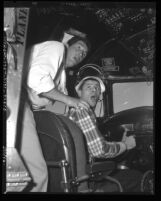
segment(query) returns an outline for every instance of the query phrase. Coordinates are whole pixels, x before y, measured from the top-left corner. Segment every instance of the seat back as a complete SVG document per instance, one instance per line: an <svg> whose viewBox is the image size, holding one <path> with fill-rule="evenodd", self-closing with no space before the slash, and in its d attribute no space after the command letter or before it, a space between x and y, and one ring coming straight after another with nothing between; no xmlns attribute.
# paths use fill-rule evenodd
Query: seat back
<svg viewBox="0 0 161 201"><path fill-rule="evenodd" d="M68 178L69 180L76 177L76 163L75 148L73 140L70 134L65 127L64 124L62 124L60 119L53 113L48 111L35 111L34 114L37 130L45 159L47 163L50 162L54 162L58 164L62 161L67 161L69 165L68 170ZM61 168L57 167L54 168L49 166L48 168L49 172L49 178L48 191L51 192L62 192L64 191L63 187L61 183L62 179L62 175Z"/></svg>
<svg viewBox="0 0 161 201"><path fill-rule="evenodd" d="M86 149L84 141L84 137L81 131L76 124L66 117L62 115L57 115L51 112L47 111L35 111L34 114L35 119L38 133L44 156L44 157L48 164L49 161L58 162L65 160L69 163L68 172L68 180L73 180L77 177L80 177L86 174L86 170L87 156ZM63 188L61 185L62 177L60 168L48 167L49 171L49 181L48 190L51 192L62 192ZM79 186L80 189L86 189L88 185L84 183Z"/></svg>
<svg viewBox="0 0 161 201"><path fill-rule="evenodd" d="M68 118L62 115L59 115L58 118L60 118L62 120L65 125L67 130L68 130L72 137L74 142L75 147L76 161L76 170L77 178L79 178L87 174L88 174L88 172L87 165L89 160L89 156L86 142L85 138L80 128L73 122ZM82 182L84 183L80 183L77 190L80 191L86 190L88 187L87 182Z"/></svg>

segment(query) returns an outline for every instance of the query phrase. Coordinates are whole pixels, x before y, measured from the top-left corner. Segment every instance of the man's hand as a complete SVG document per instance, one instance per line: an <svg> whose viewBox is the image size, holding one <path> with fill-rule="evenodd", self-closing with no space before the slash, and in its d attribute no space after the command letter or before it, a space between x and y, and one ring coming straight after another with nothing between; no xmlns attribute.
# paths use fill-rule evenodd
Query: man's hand
<svg viewBox="0 0 161 201"><path fill-rule="evenodd" d="M127 136L127 131L128 131L125 127L125 130L123 134L122 141L123 142L126 144L127 150L129 150L135 147L136 146L136 142L134 136Z"/></svg>
<svg viewBox="0 0 161 201"><path fill-rule="evenodd" d="M89 108L89 104L84 101L80 99L69 97L68 96L68 101L67 102L68 106L77 108L78 107L83 108L88 110Z"/></svg>
<svg viewBox="0 0 161 201"><path fill-rule="evenodd" d="M126 144L127 150L129 150L135 147L136 146L136 142L134 136L129 136L128 138L127 136L124 142Z"/></svg>

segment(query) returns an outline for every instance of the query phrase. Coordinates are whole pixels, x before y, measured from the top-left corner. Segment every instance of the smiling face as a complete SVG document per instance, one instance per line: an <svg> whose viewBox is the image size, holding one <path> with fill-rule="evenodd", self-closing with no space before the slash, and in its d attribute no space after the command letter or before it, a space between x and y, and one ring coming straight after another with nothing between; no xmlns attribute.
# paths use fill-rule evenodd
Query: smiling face
<svg viewBox="0 0 161 201"><path fill-rule="evenodd" d="M68 47L66 61L66 67L72 67L80 63L86 56L88 51L88 47L87 46L84 42L80 40Z"/></svg>
<svg viewBox="0 0 161 201"><path fill-rule="evenodd" d="M78 95L81 99L85 101L93 108L95 107L99 99L101 92L100 84L97 80L89 79L90 80L85 80L84 82L78 91Z"/></svg>

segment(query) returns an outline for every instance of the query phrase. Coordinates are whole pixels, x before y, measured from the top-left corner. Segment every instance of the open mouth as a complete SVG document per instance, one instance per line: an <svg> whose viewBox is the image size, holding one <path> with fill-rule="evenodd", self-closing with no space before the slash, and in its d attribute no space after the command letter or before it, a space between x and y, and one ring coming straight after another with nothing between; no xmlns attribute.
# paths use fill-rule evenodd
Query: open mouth
<svg viewBox="0 0 161 201"><path fill-rule="evenodd" d="M95 103L97 101L97 97L94 95L93 94L90 98L90 100L94 101Z"/></svg>

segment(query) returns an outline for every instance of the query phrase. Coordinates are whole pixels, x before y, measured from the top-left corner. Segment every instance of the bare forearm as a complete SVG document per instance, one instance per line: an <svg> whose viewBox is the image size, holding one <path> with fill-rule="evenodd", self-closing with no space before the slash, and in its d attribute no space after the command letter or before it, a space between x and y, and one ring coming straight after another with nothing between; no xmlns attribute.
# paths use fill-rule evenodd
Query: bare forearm
<svg viewBox="0 0 161 201"><path fill-rule="evenodd" d="M71 97L66 95L54 88L54 89L51 90L51 91L43 93L41 93L41 97L42 96L54 101L58 101L62 102L67 105L71 107L82 107L86 109L90 108L89 107L89 105L85 102L79 99Z"/></svg>
<svg viewBox="0 0 161 201"><path fill-rule="evenodd" d="M54 101L59 101L64 103L68 105L69 105L70 97L66 95L54 88L55 89L50 90L52 91L41 93L40 95Z"/></svg>

